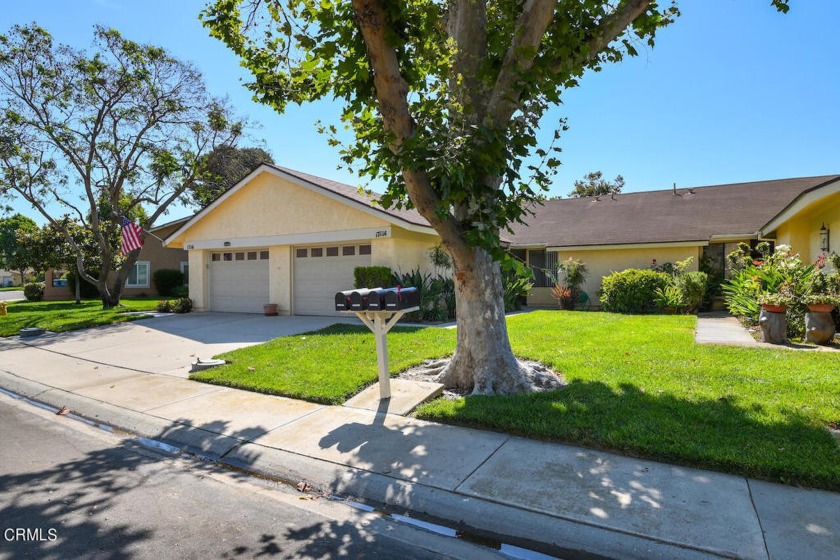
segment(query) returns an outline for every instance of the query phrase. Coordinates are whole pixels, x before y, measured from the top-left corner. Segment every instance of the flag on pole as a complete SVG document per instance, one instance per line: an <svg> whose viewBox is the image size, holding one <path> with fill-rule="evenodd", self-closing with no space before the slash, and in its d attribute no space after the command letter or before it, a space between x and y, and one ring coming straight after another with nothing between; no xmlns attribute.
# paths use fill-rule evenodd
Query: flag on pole
<svg viewBox="0 0 840 560"><path fill-rule="evenodd" d="M142 247L141 235L144 230L123 216L122 221L121 248L121 254L124 256L136 249Z"/></svg>

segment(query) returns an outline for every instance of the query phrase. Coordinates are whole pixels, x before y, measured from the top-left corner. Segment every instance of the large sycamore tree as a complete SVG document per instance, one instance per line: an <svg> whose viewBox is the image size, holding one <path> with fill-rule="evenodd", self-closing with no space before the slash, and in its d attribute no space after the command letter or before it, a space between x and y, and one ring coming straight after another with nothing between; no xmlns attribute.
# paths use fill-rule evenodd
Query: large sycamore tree
<svg viewBox="0 0 840 560"><path fill-rule="evenodd" d="M96 27L90 52L55 43L47 31L34 25L16 26L0 37L0 193L23 198L53 227L62 233L75 255L75 267L82 278L98 287L105 309L119 304L125 281L139 254L139 248L122 257L118 242L122 216L139 220L144 228L152 227L204 172L206 156L219 146L231 146L241 133L241 124L232 119L224 102L207 93L201 74L189 63L176 59L160 47L132 42L115 30ZM86 239L98 247L96 263L87 257L74 224L80 224Z"/></svg>
<svg viewBox="0 0 840 560"><path fill-rule="evenodd" d="M283 113L289 105L334 98L343 104L342 122L354 134L354 141L344 144L333 125L324 124L333 144L342 146L343 159L368 177L382 180L388 185L382 204L415 207L439 234L452 258L457 299L457 343L455 354L440 374L441 382L481 393L513 393L556 384L556 378L517 360L511 350L504 315L500 264L505 260L502 236L508 224L525 219L528 207L542 198L557 164L554 142L538 146L538 126L547 109L560 102L563 90L577 86L582 75L652 45L657 32L678 16L677 3L635 0L215 0L201 15L204 25L239 56L255 78L249 86L257 99ZM773 0L777 9L787 10L787 0ZM556 124L555 143L564 125Z"/></svg>

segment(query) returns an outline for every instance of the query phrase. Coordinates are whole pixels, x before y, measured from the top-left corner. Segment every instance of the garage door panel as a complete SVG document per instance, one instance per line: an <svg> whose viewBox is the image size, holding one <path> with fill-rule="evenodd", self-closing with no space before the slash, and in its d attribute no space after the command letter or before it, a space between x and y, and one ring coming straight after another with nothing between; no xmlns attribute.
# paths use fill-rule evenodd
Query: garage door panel
<svg viewBox="0 0 840 560"><path fill-rule="evenodd" d="M211 261L209 269L208 282L208 308L213 311L255 313L262 313L264 304L269 303L269 267L267 258L262 260L220 261Z"/></svg>
<svg viewBox="0 0 840 560"><path fill-rule="evenodd" d="M294 267L295 313L299 315L340 315L334 309L334 294L338 291L352 289L354 282L354 268L360 266L371 266L371 255L360 255L328 257L325 245L321 257L312 257L309 250L306 257L298 256L295 252Z"/></svg>

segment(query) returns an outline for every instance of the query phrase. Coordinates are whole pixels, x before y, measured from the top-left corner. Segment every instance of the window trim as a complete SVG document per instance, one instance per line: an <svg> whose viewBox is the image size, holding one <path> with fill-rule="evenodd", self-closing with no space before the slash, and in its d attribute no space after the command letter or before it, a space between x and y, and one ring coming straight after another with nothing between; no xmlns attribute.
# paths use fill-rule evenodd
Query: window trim
<svg viewBox="0 0 840 560"><path fill-rule="evenodd" d="M149 282L151 274L151 270L150 261L136 261L134 264L135 270L138 265L145 265L146 269L146 284L131 284L129 281L129 276L126 276L125 288L149 288L150 284Z"/></svg>

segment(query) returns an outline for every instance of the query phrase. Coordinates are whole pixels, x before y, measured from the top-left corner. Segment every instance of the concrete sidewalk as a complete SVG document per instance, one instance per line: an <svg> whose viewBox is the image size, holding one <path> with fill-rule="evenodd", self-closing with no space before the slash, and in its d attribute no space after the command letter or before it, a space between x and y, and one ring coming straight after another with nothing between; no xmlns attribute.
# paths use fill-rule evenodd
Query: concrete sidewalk
<svg viewBox="0 0 840 560"><path fill-rule="evenodd" d="M152 367L144 367L143 356L130 357L139 367L132 369L94 362L54 351L60 342L25 344L13 339L0 340L0 388L55 407L67 406L79 415L202 454L231 465L295 482L302 480L333 493L382 504L399 513L430 516L501 537L504 541L572 559L586 553L612 558L664 558L836 559L840 550L840 530L837 526L840 494L782 486L719 473L662 464L588 449L533 441L497 433L431 423L388 413L386 406L377 411L345 406L327 406L191 382L177 374L143 373L156 367L167 368L157 355L149 357ZM107 337L117 331L102 332L102 346L107 348Z"/></svg>

